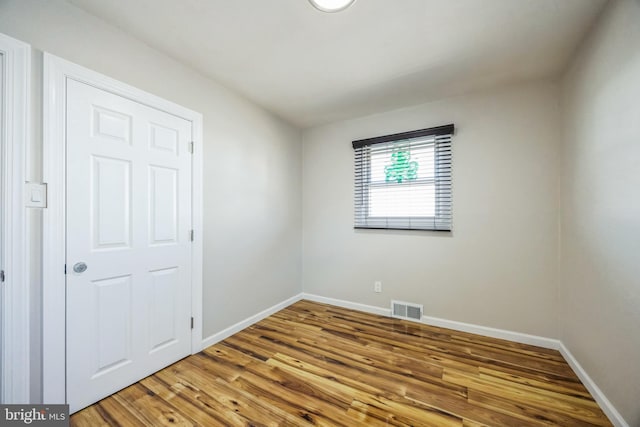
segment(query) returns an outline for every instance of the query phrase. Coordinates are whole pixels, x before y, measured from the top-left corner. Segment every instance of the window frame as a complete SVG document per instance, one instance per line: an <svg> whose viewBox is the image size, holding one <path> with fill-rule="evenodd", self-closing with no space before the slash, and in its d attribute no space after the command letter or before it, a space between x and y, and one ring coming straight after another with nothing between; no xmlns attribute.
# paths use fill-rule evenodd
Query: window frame
<svg viewBox="0 0 640 427"><path fill-rule="evenodd" d="M451 208L452 202L451 159L451 141L455 128L453 124L352 141L354 152L354 229L377 229L400 230L436 231L452 232L452 215ZM371 146L378 144L398 144L413 140L427 138L433 138L434 152L434 178L424 179L434 183L434 216L429 217L407 216L370 216L371 207L370 200L371 188L382 186L378 181L372 182ZM386 186L395 185L387 182ZM398 182L397 186L404 185Z"/></svg>

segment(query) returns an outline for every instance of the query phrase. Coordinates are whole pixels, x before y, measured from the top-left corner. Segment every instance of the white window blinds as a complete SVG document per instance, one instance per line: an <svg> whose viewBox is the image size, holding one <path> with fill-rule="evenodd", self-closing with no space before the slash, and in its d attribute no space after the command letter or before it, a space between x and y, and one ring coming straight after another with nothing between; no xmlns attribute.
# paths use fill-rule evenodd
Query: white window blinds
<svg viewBox="0 0 640 427"><path fill-rule="evenodd" d="M454 130L454 124L367 139L353 142L354 153L355 187L354 201L355 217L355 228L404 229L450 231L452 219L451 166L451 140Z"/></svg>

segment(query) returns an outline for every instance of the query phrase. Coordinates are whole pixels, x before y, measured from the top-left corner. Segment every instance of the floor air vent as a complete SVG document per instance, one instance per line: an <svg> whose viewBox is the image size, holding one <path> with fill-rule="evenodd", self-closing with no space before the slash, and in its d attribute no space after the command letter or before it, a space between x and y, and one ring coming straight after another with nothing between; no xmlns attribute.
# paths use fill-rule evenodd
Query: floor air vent
<svg viewBox="0 0 640 427"><path fill-rule="evenodd" d="M391 313L392 317L416 321L421 321L423 310L423 305L417 304L408 303L399 301L392 300L391 305Z"/></svg>

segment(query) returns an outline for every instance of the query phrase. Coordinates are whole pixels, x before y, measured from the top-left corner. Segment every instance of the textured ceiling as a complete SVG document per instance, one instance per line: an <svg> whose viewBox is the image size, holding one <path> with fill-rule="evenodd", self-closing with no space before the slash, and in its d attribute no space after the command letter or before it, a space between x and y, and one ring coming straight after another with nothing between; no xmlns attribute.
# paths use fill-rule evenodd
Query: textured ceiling
<svg viewBox="0 0 640 427"><path fill-rule="evenodd" d="M563 70L607 0L358 0L349 10L331 14L319 12L304 0L68 0L73 4L111 23L159 50L229 87L299 127L306 127L422 103L483 88L554 76Z"/></svg>

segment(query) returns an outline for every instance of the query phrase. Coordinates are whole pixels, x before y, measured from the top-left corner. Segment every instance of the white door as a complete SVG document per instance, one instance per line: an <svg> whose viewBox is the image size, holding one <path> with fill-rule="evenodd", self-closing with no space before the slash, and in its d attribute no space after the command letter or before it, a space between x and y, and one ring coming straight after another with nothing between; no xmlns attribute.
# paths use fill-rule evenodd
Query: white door
<svg viewBox="0 0 640 427"><path fill-rule="evenodd" d="M67 91L66 218L67 306L67 400L73 412L99 400L190 354L191 342L191 154L189 148L192 137L191 122L86 84L68 80Z"/></svg>

